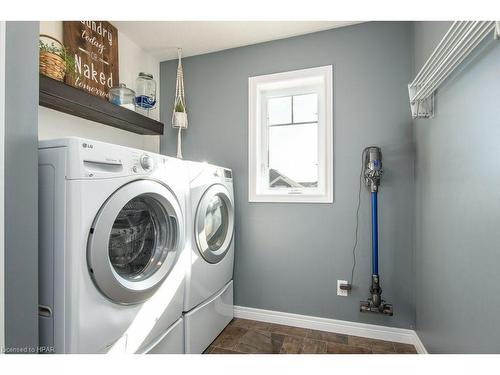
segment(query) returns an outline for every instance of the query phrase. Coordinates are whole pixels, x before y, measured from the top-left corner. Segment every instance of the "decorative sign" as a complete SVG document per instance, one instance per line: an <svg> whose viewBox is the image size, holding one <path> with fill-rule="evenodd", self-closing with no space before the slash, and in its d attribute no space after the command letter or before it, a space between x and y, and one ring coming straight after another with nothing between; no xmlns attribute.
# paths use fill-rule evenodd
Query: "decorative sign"
<svg viewBox="0 0 500 375"><path fill-rule="evenodd" d="M118 59L118 32L116 28L108 22L104 21L63 21L63 43L75 59L75 65L74 74L66 74L66 83L83 90L93 95L107 99L110 88L118 84L119 80Z"/></svg>

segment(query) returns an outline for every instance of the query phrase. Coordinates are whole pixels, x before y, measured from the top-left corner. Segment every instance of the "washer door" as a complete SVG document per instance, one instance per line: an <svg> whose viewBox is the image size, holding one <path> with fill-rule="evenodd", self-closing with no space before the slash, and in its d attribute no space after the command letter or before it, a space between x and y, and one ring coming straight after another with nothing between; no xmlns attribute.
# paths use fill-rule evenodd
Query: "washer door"
<svg viewBox="0 0 500 375"><path fill-rule="evenodd" d="M147 300L159 287L176 262L181 247L183 228L182 212L176 198L168 188L154 181L141 180L127 184L115 192L102 206L92 226L88 244L88 264L90 273L98 289L108 298L114 302L122 304L133 304Z"/></svg>
<svg viewBox="0 0 500 375"><path fill-rule="evenodd" d="M223 185L217 184L210 187L203 195L198 206L195 221L195 236L198 249L202 257L209 263L217 263L221 261L229 250L232 240L234 228L234 206L228 190Z"/></svg>

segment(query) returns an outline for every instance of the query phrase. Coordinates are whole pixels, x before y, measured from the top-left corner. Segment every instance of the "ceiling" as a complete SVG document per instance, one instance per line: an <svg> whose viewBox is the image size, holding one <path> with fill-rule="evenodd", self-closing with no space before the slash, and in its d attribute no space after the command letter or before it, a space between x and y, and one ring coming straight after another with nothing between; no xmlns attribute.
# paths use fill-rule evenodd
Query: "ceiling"
<svg viewBox="0 0 500 375"><path fill-rule="evenodd" d="M113 23L119 30L149 53L161 61L177 58L177 47L181 47L183 51L183 56L189 56L202 54L279 39L300 35L353 24L360 22L338 21L143 21L114 21Z"/></svg>

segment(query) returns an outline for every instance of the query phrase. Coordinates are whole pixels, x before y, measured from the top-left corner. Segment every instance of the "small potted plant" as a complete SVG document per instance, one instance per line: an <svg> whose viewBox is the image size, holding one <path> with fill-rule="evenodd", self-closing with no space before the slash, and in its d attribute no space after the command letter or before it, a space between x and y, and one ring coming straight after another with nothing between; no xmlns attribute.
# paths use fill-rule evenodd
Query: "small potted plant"
<svg viewBox="0 0 500 375"><path fill-rule="evenodd" d="M39 69L40 73L58 81L63 81L67 73L70 74L74 72L75 64L75 60L69 51L65 48L61 42L51 36L42 34L39 42ZM42 39L50 39L50 41L45 41Z"/></svg>
<svg viewBox="0 0 500 375"><path fill-rule="evenodd" d="M183 102L181 98L175 105L174 111L173 122L173 127L175 128L179 128L183 129L187 128L187 115L185 107Z"/></svg>
<svg viewBox="0 0 500 375"><path fill-rule="evenodd" d="M188 125L188 121L186 107L185 103L184 88L183 76L182 61L182 53L181 49L178 49L178 62L176 82L176 86L174 106L172 118L172 127L178 129L177 152L177 158L182 159L182 148L181 143L182 139L181 134L183 129L187 129Z"/></svg>

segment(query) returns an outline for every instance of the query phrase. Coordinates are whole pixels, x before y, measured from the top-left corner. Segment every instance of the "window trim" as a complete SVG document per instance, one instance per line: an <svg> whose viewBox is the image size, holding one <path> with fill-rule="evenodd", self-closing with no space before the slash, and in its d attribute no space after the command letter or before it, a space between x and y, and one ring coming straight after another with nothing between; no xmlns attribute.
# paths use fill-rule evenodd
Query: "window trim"
<svg viewBox="0 0 500 375"><path fill-rule="evenodd" d="M248 111L249 151L248 155L249 175L249 202L318 203L333 203L333 69L332 65L252 77L248 78L248 98L249 102ZM263 134L266 116L262 102L266 91L273 90L281 90L285 93L303 93L299 88L308 88L322 84L324 91L320 95L319 101L324 105L324 116L318 116L318 162L319 174L318 183L320 192L312 193L309 189L305 191L301 189L286 188L286 194L283 190L271 191L267 189L261 192L262 181L258 181L265 174L263 160L263 149L268 148L267 141L267 135Z"/></svg>

